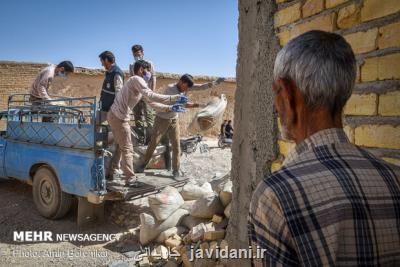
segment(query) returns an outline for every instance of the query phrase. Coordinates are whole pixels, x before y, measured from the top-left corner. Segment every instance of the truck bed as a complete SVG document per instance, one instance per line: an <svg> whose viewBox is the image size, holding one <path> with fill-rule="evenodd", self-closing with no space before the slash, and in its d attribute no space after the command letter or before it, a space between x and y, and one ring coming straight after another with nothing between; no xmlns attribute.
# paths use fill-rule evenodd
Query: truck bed
<svg viewBox="0 0 400 267"><path fill-rule="evenodd" d="M136 174L138 178L139 183L139 187L126 187L122 185L118 184L118 182L108 181L107 184L107 189L109 192L105 199L110 200L130 200L139 198L158 193L160 191L167 186L172 186L177 188L182 187L188 182L188 178L182 181L178 181L174 180L170 172L168 172L165 170L150 170L152 169L144 171L146 173Z"/></svg>

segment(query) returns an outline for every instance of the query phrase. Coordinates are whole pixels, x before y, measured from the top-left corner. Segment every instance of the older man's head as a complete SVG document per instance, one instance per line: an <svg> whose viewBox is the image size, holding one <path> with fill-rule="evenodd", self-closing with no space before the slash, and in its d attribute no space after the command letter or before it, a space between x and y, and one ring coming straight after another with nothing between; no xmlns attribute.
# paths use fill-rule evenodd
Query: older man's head
<svg viewBox="0 0 400 267"><path fill-rule="evenodd" d="M278 54L275 62L274 73L274 82L273 89L276 93L275 104L281 120L283 138L294 140L298 143L319 130L337 127L342 127L341 117L343 108L352 93L356 76L356 63L353 51L348 43L340 35L319 31L310 31L291 40Z"/></svg>

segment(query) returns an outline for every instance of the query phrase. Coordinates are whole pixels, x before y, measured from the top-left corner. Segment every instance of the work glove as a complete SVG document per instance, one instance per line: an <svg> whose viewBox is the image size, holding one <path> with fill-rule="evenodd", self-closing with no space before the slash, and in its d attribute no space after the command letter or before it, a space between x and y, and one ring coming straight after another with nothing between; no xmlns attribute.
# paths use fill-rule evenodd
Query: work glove
<svg viewBox="0 0 400 267"><path fill-rule="evenodd" d="M178 113L184 112L186 111L181 104L175 104L170 107L170 108L172 112L180 112Z"/></svg>
<svg viewBox="0 0 400 267"><path fill-rule="evenodd" d="M187 103L188 101L188 97L186 95L182 94L181 95L180 93L179 98L176 103L177 104L183 105Z"/></svg>

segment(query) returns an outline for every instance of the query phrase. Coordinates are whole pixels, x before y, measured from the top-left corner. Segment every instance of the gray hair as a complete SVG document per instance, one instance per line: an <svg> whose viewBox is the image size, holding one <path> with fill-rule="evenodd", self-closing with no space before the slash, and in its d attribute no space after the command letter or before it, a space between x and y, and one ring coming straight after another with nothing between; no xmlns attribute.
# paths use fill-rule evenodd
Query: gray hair
<svg viewBox="0 0 400 267"><path fill-rule="evenodd" d="M275 81L279 78L290 79L299 89L303 97L308 108L313 109L323 106L327 107L334 113L342 111L345 104L351 95L354 87L356 75L356 63L353 51L350 46L343 37L337 34L314 30L305 33L293 39L280 50L275 61L274 72L274 77Z"/></svg>

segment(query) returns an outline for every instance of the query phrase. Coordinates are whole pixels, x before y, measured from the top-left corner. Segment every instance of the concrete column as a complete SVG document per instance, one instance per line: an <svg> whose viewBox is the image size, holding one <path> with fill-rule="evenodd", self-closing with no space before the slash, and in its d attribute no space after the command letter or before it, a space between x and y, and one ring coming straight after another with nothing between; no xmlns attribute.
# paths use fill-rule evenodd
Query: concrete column
<svg viewBox="0 0 400 267"><path fill-rule="evenodd" d="M273 105L272 78L274 61L279 48L277 37L275 36L273 24L273 14L277 7L274 0L239 0L239 37L237 67L237 88L235 98L234 125L235 129L234 138L232 164L233 198L231 216L228 228L227 239L229 243L229 248L248 248L247 223L247 216L252 193L258 183L264 176L269 174L272 161L276 158L277 144L277 129L276 116ZM249 266L250 262L246 260L231 260L228 266Z"/></svg>

